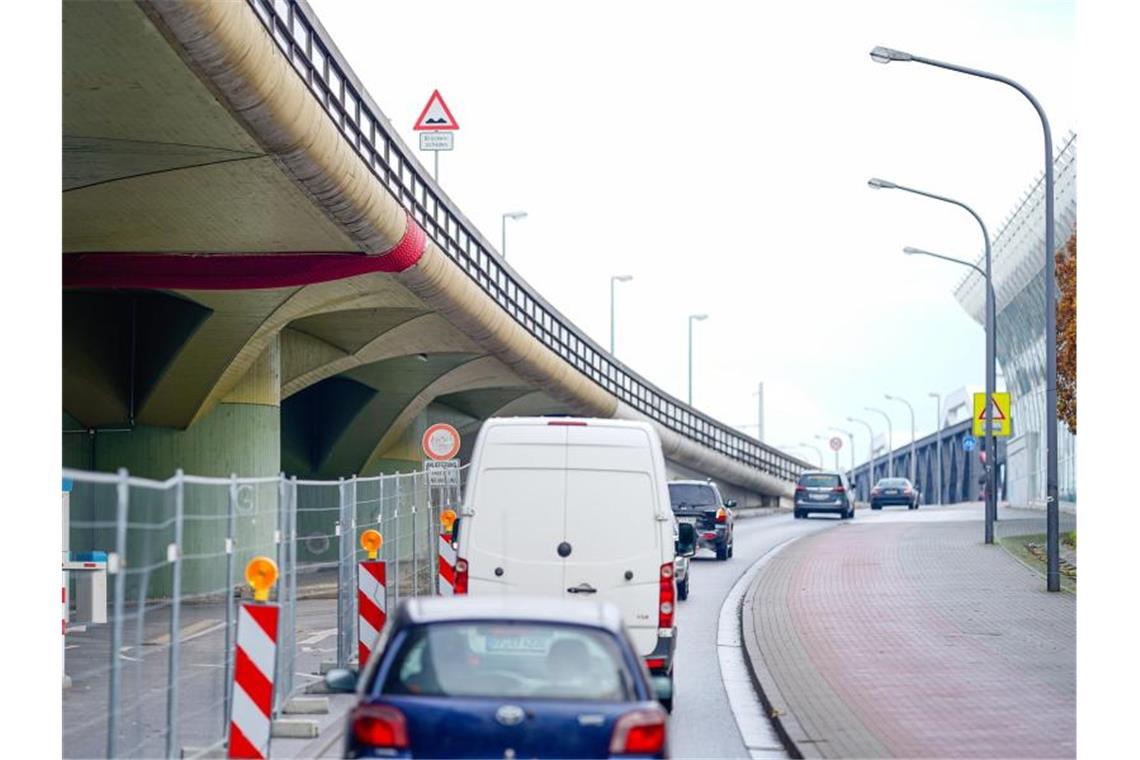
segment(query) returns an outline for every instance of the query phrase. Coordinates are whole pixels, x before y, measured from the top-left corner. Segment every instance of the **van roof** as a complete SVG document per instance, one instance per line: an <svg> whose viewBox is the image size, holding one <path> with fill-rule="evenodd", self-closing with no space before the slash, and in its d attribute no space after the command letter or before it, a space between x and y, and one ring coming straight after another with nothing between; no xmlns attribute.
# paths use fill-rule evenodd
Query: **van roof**
<svg viewBox="0 0 1140 760"><path fill-rule="evenodd" d="M596 418L565 416L533 416L531 417L493 417L485 421L484 427L512 425L524 426L529 425L547 425L563 423L583 423L588 426L635 429L653 429L649 422L608 418Z"/></svg>
<svg viewBox="0 0 1140 760"><path fill-rule="evenodd" d="M545 596L502 595L476 596L461 595L449 597L413 597L402 602L396 616L399 625L455 621L512 621L561 623L592 626L618 632L622 626L621 613L613 603L585 600L569 600Z"/></svg>

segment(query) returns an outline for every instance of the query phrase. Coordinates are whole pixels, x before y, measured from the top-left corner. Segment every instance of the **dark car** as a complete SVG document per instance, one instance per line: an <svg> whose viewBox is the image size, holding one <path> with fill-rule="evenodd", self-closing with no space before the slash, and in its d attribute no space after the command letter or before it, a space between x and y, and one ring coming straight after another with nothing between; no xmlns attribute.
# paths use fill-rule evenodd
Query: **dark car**
<svg viewBox="0 0 1140 760"><path fill-rule="evenodd" d="M343 669L330 672L325 681L333 691L356 691L360 700L347 716L345 757L504 758L598 758L628 755L659 758L666 757L668 715L659 700L672 699L670 679L651 678L623 626L620 612L613 604L543 597L505 596L460 596L441 598L414 598L403 601L360 675Z"/></svg>
<svg viewBox="0 0 1140 760"><path fill-rule="evenodd" d="M870 496L871 509L879 510L884 506L905 506L909 509L918 509L921 501L920 493L907 478L883 478L878 481L871 491Z"/></svg>
<svg viewBox="0 0 1140 760"><path fill-rule="evenodd" d="M671 505L678 522L692 524L697 532L697 548L715 552L717 559L723 561L733 556L733 539L734 517L732 510L736 505L736 501L723 499L716 485L712 481L681 480L668 483Z"/></svg>
<svg viewBox="0 0 1140 760"><path fill-rule="evenodd" d="M804 518L811 513L830 513L837 514L844 519L853 518L855 509L854 496L846 477L841 471L806 471L799 476L795 489L794 500L794 518Z"/></svg>

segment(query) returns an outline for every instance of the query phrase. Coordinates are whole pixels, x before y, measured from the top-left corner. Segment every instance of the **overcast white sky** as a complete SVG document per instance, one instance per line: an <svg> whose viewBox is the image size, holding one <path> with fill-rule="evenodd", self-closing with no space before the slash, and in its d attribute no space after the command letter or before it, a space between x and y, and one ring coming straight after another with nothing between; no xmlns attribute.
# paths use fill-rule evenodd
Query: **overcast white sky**
<svg viewBox="0 0 1140 760"><path fill-rule="evenodd" d="M695 326L694 403L729 425L756 422L755 384L765 382L767 442L778 444L803 442L854 415L884 426L862 410L869 404L892 413L897 444L910 439L906 407L882 399L884 392L905 397L917 406L919 435L935 428L935 402L926 395L983 383L984 334L951 296L965 269L933 260L903 257L904 244L968 258L981 253L980 232L964 211L911 195L867 189L867 177L878 176L960 199L978 209L993 233L1043 166L1040 125L1030 105L1008 87L916 64L875 65L867 54L876 43L1004 74L1033 90L1050 117L1056 143L1076 128L1074 2L801 2L797 3L501 2L366 3L344 0L312 0L319 16L372 96L411 146L418 144L412 126L433 89L439 88L460 126L454 152L440 155L440 184L491 241L499 242L501 212L526 209L528 219L508 223L507 260L550 301L603 345L609 344L609 276L632 273L634 281L618 285L617 356L682 400L686 396L687 314L707 312L711 319ZM857 458L866 458L866 429L855 425Z"/></svg>

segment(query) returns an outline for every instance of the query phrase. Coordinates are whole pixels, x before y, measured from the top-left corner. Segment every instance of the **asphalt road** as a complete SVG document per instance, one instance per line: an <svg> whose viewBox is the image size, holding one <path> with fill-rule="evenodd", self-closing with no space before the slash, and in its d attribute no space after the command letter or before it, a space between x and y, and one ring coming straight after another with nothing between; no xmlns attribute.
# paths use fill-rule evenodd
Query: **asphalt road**
<svg viewBox="0 0 1140 760"><path fill-rule="evenodd" d="M734 557L719 563L710 553L694 559L691 565L690 596L678 605L678 637L675 667L675 703L670 725L670 750L673 757L749 757L729 703L718 660L717 631L721 606L734 583L757 560L773 548L790 539L835 526L841 521L827 515L798 521L788 514L737 520L734 531ZM856 521L867 513L860 509Z"/></svg>

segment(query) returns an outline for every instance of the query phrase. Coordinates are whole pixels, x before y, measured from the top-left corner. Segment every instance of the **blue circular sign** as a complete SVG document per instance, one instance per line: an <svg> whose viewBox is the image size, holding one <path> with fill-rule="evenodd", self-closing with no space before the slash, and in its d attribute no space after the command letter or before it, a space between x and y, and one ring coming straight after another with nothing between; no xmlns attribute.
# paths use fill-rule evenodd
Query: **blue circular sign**
<svg viewBox="0 0 1140 760"><path fill-rule="evenodd" d="M963 438L962 443L963 450L967 452L973 452L977 447L977 439L970 435L968 435Z"/></svg>

